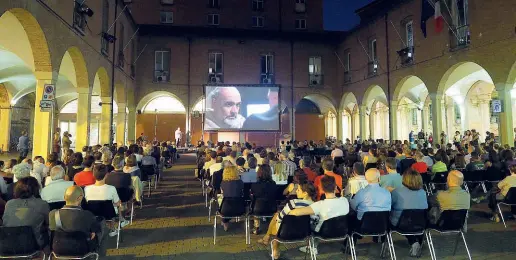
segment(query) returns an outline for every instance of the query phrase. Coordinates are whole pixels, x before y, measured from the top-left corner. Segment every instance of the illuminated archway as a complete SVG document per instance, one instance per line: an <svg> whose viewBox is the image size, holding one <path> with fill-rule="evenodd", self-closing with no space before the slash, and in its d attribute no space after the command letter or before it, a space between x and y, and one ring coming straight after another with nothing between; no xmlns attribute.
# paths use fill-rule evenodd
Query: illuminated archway
<svg viewBox="0 0 516 260"><path fill-rule="evenodd" d="M19 8L14 8L6 11L0 16L0 34L6 37L0 37L0 84L4 85L5 90L9 93L10 101L9 113L13 114L13 110L20 99L30 93L35 92L35 99L29 99L32 103L29 112L19 113L22 117L24 124L16 129L10 128L2 130L0 140L5 148L9 147L7 140L17 139L23 130L29 132L33 145L33 154L46 156L50 150L50 138L52 130L50 113L39 111L39 105L43 92L44 84L51 83L52 77L52 66L46 38L39 24L29 11ZM11 122L12 118L4 115L2 121L7 119ZM1 121L2 126L8 124Z"/></svg>
<svg viewBox="0 0 516 260"><path fill-rule="evenodd" d="M365 134L364 140L365 138L378 139L382 139L389 140L389 111L387 99L386 95L384 91L380 86L376 85L372 85L367 89L365 93L362 101L362 105L366 111L364 120L365 130L363 133Z"/></svg>
<svg viewBox="0 0 516 260"><path fill-rule="evenodd" d="M340 110L342 113L342 140L348 139L352 142L355 138L360 135L359 114L358 102L355 95L351 91L343 95L340 106Z"/></svg>
<svg viewBox="0 0 516 260"><path fill-rule="evenodd" d="M337 112L333 103L328 97L320 94L311 94L303 97L296 106L295 119L295 138L302 140L323 140L327 137L337 137L337 122L336 118Z"/></svg>
<svg viewBox="0 0 516 260"><path fill-rule="evenodd" d="M442 96L442 102L438 105L442 114L440 131L445 131L451 143L452 137L457 130L461 133L468 129L475 129L480 135L481 143L486 137L486 131L498 133L497 118L492 116L490 109L490 102L495 88L491 77L487 71L480 65L472 62L461 62L451 67L444 75L439 84L437 94ZM439 128L434 127L434 131Z"/></svg>
<svg viewBox="0 0 516 260"><path fill-rule="evenodd" d="M391 112L391 115L396 122L393 126L393 138L396 140L409 140L409 134L412 130L416 134L422 130L426 133L431 132L431 123L429 119L430 100L428 94L428 89L422 80L418 77L411 75L402 79L398 84L395 89L391 106L396 110Z"/></svg>
<svg viewBox="0 0 516 260"><path fill-rule="evenodd" d="M157 91L149 94L144 97L138 102L137 109L138 111L136 127L137 135L143 134L149 140L157 140L161 141L170 140L174 140L174 135L175 129L180 128L185 135L186 133L186 108L181 100L172 93L164 91ZM182 141L186 141L184 137Z"/></svg>

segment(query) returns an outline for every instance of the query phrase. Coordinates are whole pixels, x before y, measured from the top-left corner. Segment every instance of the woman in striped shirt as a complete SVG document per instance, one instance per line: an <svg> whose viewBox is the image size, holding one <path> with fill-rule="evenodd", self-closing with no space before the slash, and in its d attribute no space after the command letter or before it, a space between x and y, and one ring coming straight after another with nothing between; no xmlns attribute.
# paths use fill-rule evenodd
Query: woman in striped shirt
<svg viewBox="0 0 516 260"><path fill-rule="evenodd" d="M306 207L313 203L317 195L315 187L312 183L308 182L298 186L296 193L297 199L290 200L280 212L275 214L270 223L267 232L263 238L257 241L268 246L269 244L270 237L276 235L279 229L282 220L284 216L288 215L288 214L292 209ZM273 247L273 253L274 259L279 259L279 253L278 244L274 242Z"/></svg>

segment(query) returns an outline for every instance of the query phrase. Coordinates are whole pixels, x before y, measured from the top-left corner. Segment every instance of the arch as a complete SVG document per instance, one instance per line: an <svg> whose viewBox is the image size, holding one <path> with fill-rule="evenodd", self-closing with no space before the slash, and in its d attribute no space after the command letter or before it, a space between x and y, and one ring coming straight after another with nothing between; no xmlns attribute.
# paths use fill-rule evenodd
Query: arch
<svg viewBox="0 0 516 260"><path fill-rule="evenodd" d="M437 94L440 95L445 94L453 98L456 103L461 104L464 102L464 98L472 85L476 82L480 80L484 81L488 83L493 84L493 80L487 71L483 67L476 63L472 62L460 62L449 68L443 76L440 81L438 87Z"/></svg>
<svg viewBox="0 0 516 260"><path fill-rule="evenodd" d="M57 89L58 87L57 95L58 97L65 96L76 96L78 89L82 89L89 90L89 84L88 73L84 57L82 53L78 47L72 46L67 50L63 56L59 69L59 74L57 82Z"/></svg>
<svg viewBox="0 0 516 260"><path fill-rule="evenodd" d="M77 114L78 110L78 100L79 99L76 98L69 100L60 107L59 113L62 114ZM102 112L102 107L98 105L101 101L101 97L94 95L96 96L91 96L91 109L90 113L100 115ZM113 113L116 114L118 113L118 105L116 101L114 101L113 106Z"/></svg>
<svg viewBox="0 0 516 260"><path fill-rule="evenodd" d="M120 83L116 83L115 86L114 99L119 103L126 103L127 99L126 90L125 85Z"/></svg>
<svg viewBox="0 0 516 260"><path fill-rule="evenodd" d="M99 68L96 73L95 76L92 93L98 95L102 97L111 97L111 91L110 87L109 78L107 71L104 67L99 67Z"/></svg>
<svg viewBox="0 0 516 260"><path fill-rule="evenodd" d="M393 100L400 100L405 97L414 103L418 104L418 105L423 103L428 95L428 90L424 82L417 76L410 75L403 78L397 85L394 92Z"/></svg>
<svg viewBox="0 0 516 260"><path fill-rule="evenodd" d="M21 8L15 8L5 11L0 18L0 35L9 36L0 38L0 48L5 49L15 54L22 59L27 66L34 72L51 72L52 70L50 55L45 35L42 30L39 24L32 14L26 10Z"/></svg>
<svg viewBox="0 0 516 260"><path fill-rule="evenodd" d="M512 89L516 87L516 61L515 61L510 70L509 73L507 80L507 84L506 86L510 89Z"/></svg>
<svg viewBox="0 0 516 260"><path fill-rule="evenodd" d="M370 109L374 101L378 101L386 105L388 104L387 99L385 92L380 86L376 85L371 85L366 91L363 98L362 103L362 105L366 105Z"/></svg>
<svg viewBox="0 0 516 260"><path fill-rule="evenodd" d="M358 104L358 102L356 96L351 92L346 92L342 97L340 105L340 110L343 111L348 110L352 111L354 108L354 104Z"/></svg>
<svg viewBox="0 0 516 260"><path fill-rule="evenodd" d="M184 113L186 110L183 102L175 95L169 92L165 91L156 91L151 93L150 93L145 96L138 102L137 109L143 111L144 109L149 103L157 98L164 97L169 97L174 99L178 101L182 106L182 112Z"/></svg>
<svg viewBox="0 0 516 260"><path fill-rule="evenodd" d="M197 111L201 113L204 113L205 107L205 98L206 97L202 96L198 98L191 110L193 111Z"/></svg>
<svg viewBox="0 0 516 260"><path fill-rule="evenodd" d="M8 107L10 105L11 97L7 89L4 85L5 84L0 83L0 108Z"/></svg>
<svg viewBox="0 0 516 260"><path fill-rule="evenodd" d="M323 95L319 94L312 94L302 97L312 102L317 105L319 109L322 114L327 114L328 111L332 111L333 113L337 114L336 110L331 100L327 97Z"/></svg>

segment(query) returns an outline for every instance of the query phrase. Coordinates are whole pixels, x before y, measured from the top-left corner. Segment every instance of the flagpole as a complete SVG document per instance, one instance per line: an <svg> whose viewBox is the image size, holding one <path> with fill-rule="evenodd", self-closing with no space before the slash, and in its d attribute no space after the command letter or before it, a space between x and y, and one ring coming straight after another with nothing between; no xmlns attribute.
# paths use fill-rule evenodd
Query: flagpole
<svg viewBox="0 0 516 260"><path fill-rule="evenodd" d="M391 24L396 32L400 40L401 40L405 47L408 47L406 43L403 40L399 32L396 28L392 21L393 20L389 20Z"/></svg>
<svg viewBox="0 0 516 260"><path fill-rule="evenodd" d="M456 37L457 41L461 41L460 40L454 29L452 29L452 28L445 18L443 17L445 16L442 17L444 21L447 25L450 30L451 30L455 37ZM434 10L435 12L435 2L433 5L432 2L430 0L426 0Z"/></svg>

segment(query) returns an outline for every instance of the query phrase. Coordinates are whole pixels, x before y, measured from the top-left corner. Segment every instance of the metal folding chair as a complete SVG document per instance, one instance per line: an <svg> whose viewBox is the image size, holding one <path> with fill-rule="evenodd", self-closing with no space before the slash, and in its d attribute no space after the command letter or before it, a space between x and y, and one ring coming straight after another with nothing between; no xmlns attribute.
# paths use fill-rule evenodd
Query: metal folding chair
<svg viewBox="0 0 516 260"><path fill-rule="evenodd" d="M472 259L470 254L464 234L463 229L465 224L468 210L446 210L442 212L440 217L436 225L427 229L426 235L428 242L430 246L430 253L433 260L437 260L435 248L433 242L431 231L437 232L441 234L456 234L458 235L453 254L455 255L458 244L458 239L460 235L463 240L468 256L470 260Z"/></svg>

